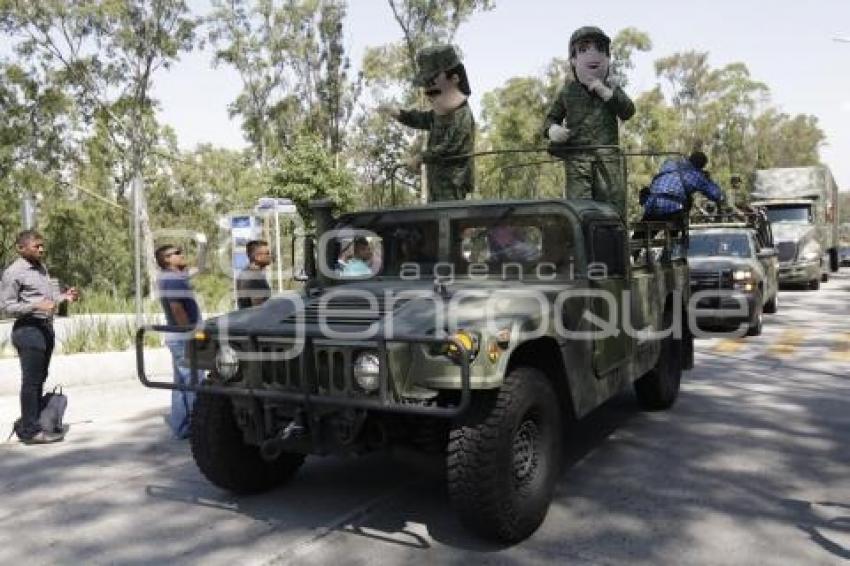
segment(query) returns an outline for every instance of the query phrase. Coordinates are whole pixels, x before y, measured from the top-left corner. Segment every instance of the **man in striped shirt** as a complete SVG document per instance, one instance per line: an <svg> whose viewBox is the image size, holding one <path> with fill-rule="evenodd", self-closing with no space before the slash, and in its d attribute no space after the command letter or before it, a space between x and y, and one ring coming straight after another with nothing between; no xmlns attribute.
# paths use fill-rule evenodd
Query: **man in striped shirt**
<svg viewBox="0 0 850 566"><path fill-rule="evenodd" d="M0 308L16 319L12 330L12 341L20 358L22 381L20 395L21 417L15 424L15 431L22 442L29 444L43 444L62 440L62 434L42 430L39 424L40 405L54 345L53 317L60 303L64 301L76 301L79 297L78 291L72 288L62 293L52 284L43 261L45 250L44 239L37 231L25 230L16 237L16 246L19 257L4 270L0 286Z"/></svg>

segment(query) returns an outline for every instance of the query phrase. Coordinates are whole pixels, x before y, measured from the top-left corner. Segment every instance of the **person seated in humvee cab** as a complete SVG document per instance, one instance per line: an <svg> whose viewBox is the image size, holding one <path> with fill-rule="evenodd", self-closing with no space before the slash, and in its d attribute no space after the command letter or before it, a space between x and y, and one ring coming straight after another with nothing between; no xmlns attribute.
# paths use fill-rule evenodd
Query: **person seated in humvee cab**
<svg viewBox="0 0 850 566"><path fill-rule="evenodd" d="M362 236L358 236L352 240L350 244L344 248L338 260L341 267L341 271L340 275L343 277L360 277L372 275L374 266L374 252L368 240Z"/></svg>

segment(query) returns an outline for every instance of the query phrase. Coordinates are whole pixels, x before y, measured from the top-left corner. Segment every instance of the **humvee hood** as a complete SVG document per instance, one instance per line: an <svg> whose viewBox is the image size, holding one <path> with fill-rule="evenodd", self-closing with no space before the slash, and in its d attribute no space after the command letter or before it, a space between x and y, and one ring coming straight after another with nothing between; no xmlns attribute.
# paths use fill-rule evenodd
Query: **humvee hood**
<svg viewBox="0 0 850 566"><path fill-rule="evenodd" d="M490 319L500 326L517 323L522 327L533 326L549 314L546 307L553 299L554 290L530 285L510 289L505 287L505 281L457 281L446 286L444 293L435 291L433 282L425 281L399 287L396 281L369 281L330 287L312 295L294 294L273 298L261 306L226 314L207 321L207 329L236 334L261 334L295 335L299 323L309 330L332 329L336 335L351 331L352 337L368 328L373 336L425 335L438 333L438 329L465 328L486 329ZM557 290L564 291L563 282Z"/></svg>

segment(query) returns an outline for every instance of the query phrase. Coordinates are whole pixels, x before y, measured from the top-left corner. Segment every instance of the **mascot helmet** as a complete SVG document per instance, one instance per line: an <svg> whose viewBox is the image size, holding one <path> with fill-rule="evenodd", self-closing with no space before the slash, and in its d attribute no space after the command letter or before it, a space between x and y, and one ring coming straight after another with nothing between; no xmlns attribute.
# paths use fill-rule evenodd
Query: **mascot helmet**
<svg viewBox="0 0 850 566"><path fill-rule="evenodd" d="M570 56L575 57L575 45L582 40L591 40L596 41L601 51L603 51L610 56L610 46L611 40L600 28L593 26L585 26L578 29L571 35L569 43Z"/></svg>

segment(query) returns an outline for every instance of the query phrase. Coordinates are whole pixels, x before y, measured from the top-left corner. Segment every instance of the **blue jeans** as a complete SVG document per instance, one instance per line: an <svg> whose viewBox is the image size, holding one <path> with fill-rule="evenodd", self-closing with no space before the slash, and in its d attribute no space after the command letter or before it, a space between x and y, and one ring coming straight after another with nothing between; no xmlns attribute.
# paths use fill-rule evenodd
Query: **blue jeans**
<svg viewBox="0 0 850 566"><path fill-rule="evenodd" d="M167 420L174 436L180 439L189 438L191 413L195 398L195 393L191 391L176 390L172 390L171 412ZM188 361L185 356L185 348L186 342L182 340L166 340L166 344L171 353L175 385L189 385L191 381L191 373ZM198 376L199 381L203 380L204 374L199 371Z"/></svg>

